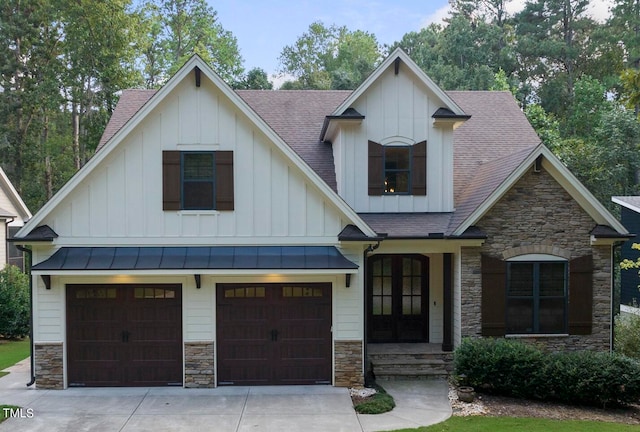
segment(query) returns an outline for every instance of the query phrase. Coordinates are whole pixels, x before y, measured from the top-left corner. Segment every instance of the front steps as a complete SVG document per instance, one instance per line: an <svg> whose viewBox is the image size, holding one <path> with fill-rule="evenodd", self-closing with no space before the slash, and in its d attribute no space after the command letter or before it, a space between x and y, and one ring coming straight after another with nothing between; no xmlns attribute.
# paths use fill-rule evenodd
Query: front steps
<svg viewBox="0 0 640 432"><path fill-rule="evenodd" d="M446 378L453 370L453 352L442 352L440 344L414 343L404 344L368 344L367 348L368 352L369 368L376 380L417 379Z"/></svg>

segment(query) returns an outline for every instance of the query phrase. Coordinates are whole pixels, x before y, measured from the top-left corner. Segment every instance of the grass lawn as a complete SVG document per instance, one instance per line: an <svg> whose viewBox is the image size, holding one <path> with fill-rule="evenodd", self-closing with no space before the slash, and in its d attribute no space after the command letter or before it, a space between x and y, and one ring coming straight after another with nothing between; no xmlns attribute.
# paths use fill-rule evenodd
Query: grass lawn
<svg viewBox="0 0 640 432"><path fill-rule="evenodd" d="M17 406L9 405L1 405L0 403L0 422L1 424L6 418L4 414L4 408L18 408Z"/></svg>
<svg viewBox="0 0 640 432"><path fill-rule="evenodd" d="M28 357L30 353L30 343L28 338L18 341L0 340L0 371L15 364L16 363ZM0 376L7 374L0 372Z"/></svg>
<svg viewBox="0 0 640 432"><path fill-rule="evenodd" d="M573 432L577 431L584 432L624 432L638 431L638 425L630 425L592 421L565 420L567 421L532 418L495 417L471 416L467 417L452 417L447 421L432 426L415 429L403 429L402 432L492 432L500 431L519 432Z"/></svg>

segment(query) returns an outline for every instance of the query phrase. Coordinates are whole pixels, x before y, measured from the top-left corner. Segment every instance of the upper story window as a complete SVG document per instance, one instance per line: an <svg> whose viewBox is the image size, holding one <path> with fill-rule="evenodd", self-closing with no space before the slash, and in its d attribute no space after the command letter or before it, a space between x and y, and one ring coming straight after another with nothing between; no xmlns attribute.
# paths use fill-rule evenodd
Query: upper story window
<svg viewBox="0 0 640 432"><path fill-rule="evenodd" d="M369 140L368 152L368 188L370 196L383 195L426 195L426 141L409 146L396 146L392 145L384 146Z"/></svg>
<svg viewBox="0 0 640 432"><path fill-rule="evenodd" d="M567 333L567 261L554 260L556 261L529 261L521 262L515 261L507 263L507 293L506 330L507 334L558 334Z"/></svg>
<svg viewBox="0 0 640 432"><path fill-rule="evenodd" d="M215 193L215 177L214 152L182 152L181 156L182 160L181 164L182 172L181 178L182 200L181 208L186 210L197 209L215 209L215 203L214 199Z"/></svg>
<svg viewBox="0 0 640 432"><path fill-rule="evenodd" d="M411 151L412 147L406 146L399 147L395 146L384 146L384 193L393 194L408 194L410 190L411 158Z"/></svg>
<svg viewBox="0 0 640 432"><path fill-rule="evenodd" d="M163 210L234 210L233 160L233 152L229 151L163 151Z"/></svg>

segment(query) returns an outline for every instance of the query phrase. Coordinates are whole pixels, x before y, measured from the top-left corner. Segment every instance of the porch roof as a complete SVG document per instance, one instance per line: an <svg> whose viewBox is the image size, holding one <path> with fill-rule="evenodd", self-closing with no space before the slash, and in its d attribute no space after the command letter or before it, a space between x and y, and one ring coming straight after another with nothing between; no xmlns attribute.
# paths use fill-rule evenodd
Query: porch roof
<svg viewBox="0 0 640 432"><path fill-rule="evenodd" d="M215 247L62 247L48 259L33 266L33 270L40 272L45 271L138 270L307 270L355 270L359 266L345 258L336 247L330 246L217 246Z"/></svg>

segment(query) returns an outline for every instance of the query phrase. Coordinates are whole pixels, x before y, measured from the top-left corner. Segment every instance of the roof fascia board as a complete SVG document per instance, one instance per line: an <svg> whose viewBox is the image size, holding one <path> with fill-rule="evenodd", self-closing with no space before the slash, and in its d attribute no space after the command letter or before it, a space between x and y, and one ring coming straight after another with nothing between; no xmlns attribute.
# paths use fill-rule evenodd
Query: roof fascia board
<svg viewBox="0 0 640 432"><path fill-rule="evenodd" d="M540 144L507 178L474 212L470 214L464 222L454 231L453 235L460 235L467 229L478 222L513 186L526 172L541 154L544 158L543 165L548 172L597 223L608 225L623 235L628 233L622 224L616 220L606 208L596 199L544 144Z"/></svg>
<svg viewBox="0 0 640 432"><path fill-rule="evenodd" d="M620 199L625 197L622 196L615 196L611 198L612 202L613 202L633 211L637 213L640 213L640 207L634 205L624 201Z"/></svg>
<svg viewBox="0 0 640 432"><path fill-rule="evenodd" d="M372 84L390 67L395 67L396 58L400 58L403 63L421 80L424 85L436 94L445 104L447 108L457 115L466 115L462 109L432 80L426 74L401 48L396 48L360 86L333 112L333 116L343 112L353 104L361 95L365 93Z"/></svg>
<svg viewBox="0 0 640 432"><path fill-rule="evenodd" d="M175 89L196 66L215 84L217 88L235 104L282 152L287 157L311 180L312 184L332 202L336 207L340 211L366 234L373 237L377 234L361 219L353 209L324 182L292 148L283 141L249 105L226 84L200 56L194 55L185 64L127 123L105 144L101 150L97 153L70 179L50 201L46 203L28 223L17 233L16 237L24 236L38 225L78 184L82 182L97 165L108 156L115 147L157 106L164 100L165 96Z"/></svg>
<svg viewBox="0 0 640 432"><path fill-rule="evenodd" d="M13 185L2 168L0 168L0 179L3 184L5 192L8 192L9 198L12 202L20 214L19 216L26 220L32 217L31 213Z"/></svg>

